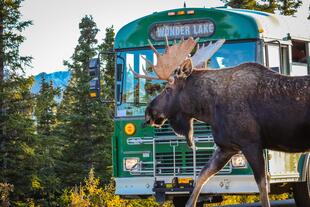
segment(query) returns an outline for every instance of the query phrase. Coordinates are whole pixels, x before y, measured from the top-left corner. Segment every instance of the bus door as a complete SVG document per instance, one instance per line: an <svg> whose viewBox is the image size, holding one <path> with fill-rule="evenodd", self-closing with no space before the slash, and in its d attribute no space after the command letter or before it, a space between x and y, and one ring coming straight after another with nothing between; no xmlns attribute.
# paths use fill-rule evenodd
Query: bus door
<svg viewBox="0 0 310 207"><path fill-rule="evenodd" d="M300 156L300 154L287 153L269 150L266 153L268 160L267 167L270 178L270 183L295 181L299 179L298 167L298 163ZM290 44L282 44L278 41L274 41L271 43L265 43L265 61L266 66L278 73L285 74L289 74L290 70L290 62L291 57L290 52Z"/></svg>

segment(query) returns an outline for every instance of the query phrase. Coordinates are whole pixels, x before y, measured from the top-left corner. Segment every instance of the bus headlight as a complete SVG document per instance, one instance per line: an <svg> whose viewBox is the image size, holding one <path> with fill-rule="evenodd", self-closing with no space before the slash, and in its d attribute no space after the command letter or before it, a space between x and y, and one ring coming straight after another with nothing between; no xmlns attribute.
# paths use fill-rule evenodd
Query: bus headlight
<svg viewBox="0 0 310 207"><path fill-rule="evenodd" d="M139 158L124 158L124 164L125 170L130 171L134 171L139 169Z"/></svg>
<svg viewBox="0 0 310 207"><path fill-rule="evenodd" d="M245 168L247 166L247 162L243 154L237 154L233 156L231 160L232 166L235 168Z"/></svg>

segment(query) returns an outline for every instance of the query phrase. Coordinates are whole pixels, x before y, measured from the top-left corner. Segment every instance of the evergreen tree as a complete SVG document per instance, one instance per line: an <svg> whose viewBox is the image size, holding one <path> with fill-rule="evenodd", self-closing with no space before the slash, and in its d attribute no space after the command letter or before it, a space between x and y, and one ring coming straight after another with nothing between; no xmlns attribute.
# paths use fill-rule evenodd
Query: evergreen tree
<svg viewBox="0 0 310 207"><path fill-rule="evenodd" d="M57 104L55 100L55 96L60 96L60 90L53 87L53 82L48 83L45 78L44 74L42 72L41 79L40 90L36 97L36 102L35 111L37 134L39 141L37 152L39 160L39 168L40 170L35 178L36 185L34 185L35 196L36 200L40 200L40 203L44 206L51 205L55 202L57 194L61 194L61 181L55 172L55 168L58 163L61 156L62 148L62 141L57 135L56 137L55 129L57 121L56 118L56 114Z"/></svg>
<svg viewBox="0 0 310 207"><path fill-rule="evenodd" d="M108 133L112 127L112 123L108 114L108 108L97 100L89 98L89 85L90 77L88 73L88 64L91 58L97 56L97 41L96 37L98 30L96 24L91 16L85 16L81 21L79 25L80 35L77 45L70 61L65 61L65 65L70 69L72 74L70 82L64 94L64 98L58 112L60 123L58 131L66 142L66 147L63 154L62 163L60 167L59 172L63 177L64 184L72 186L79 183L87 174L92 167L94 167L99 176L104 178L110 175L107 169L111 161L110 150L110 134Z"/></svg>
<svg viewBox="0 0 310 207"><path fill-rule="evenodd" d="M302 5L302 1L300 0L280 0L278 4L278 8L281 14L283 15L290 16L294 15L297 11L298 8Z"/></svg>
<svg viewBox="0 0 310 207"><path fill-rule="evenodd" d="M225 2L227 6L229 6L233 8L248 9L252 9L256 8L256 0L229 0L231 1L227 0L223 0L223 2Z"/></svg>
<svg viewBox="0 0 310 207"><path fill-rule="evenodd" d="M257 10L266 12L270 13L274 13L278 10L281 14L288 16L293 15L297 12L297 10L301 5L302 4L301 0L269 0L266 2L264 2L256 0L222 0L226 5L231 7L234 8L246 9Z"/></svg>
<svg viewBox="0 0 310 207"><path fill-rule="evenodd" d="M21 21L21 16L20 9L22 0L0 0L0 170L0 182L4 183L8 182L14 185L14 191L13 200L24 200L32 195L33 179L36 173L37 162L36 151L35 147L37 143L35 132L34 123L32 118L33 110L32 112L34 102L30 90L33 82L33 78L24 78L24 67L30 64L31 58L27 56L20 56L19 51L20 46L24 39L22 35L24 29L31 25L31 21Z"/></svg>
<svg viewBox="0 0 310 207"><path fill-rule="evenodd" d="M104 65L103 69L103 73L104 87L102 87L103 91L103 97L106 99L110 100L114 100L114 88L115 82L114 84L115 60L115 54L113 53L114 43L114 38L115 34L113 26L106 28L105 39L104 37L103 43L99 46L99 50L102 58L102 61Z"/></svg>
<svg viewBox="0 0 310 207"><path fill-rule="evenodd" d="M268 3L265 3L261 4L256 1L258 0L221 0L227 5L225 6L229 6L233 8L246 9L255 10L266 11L264 12L274 13L274 12L277 7L275 0L268 0Z"/></svg>
<svg viewBox="0 0 310 207"><path fill-rule="evenodd" d="M260 4L259 2L257 5L257 9L255 10L258 10L270 13L275 13L275 12L278 6L277 1L278 0L268 0L268 2L266 3Z"/></svg>
<svg viewBox="0 0 310 207"><path fill-rule="evenodd" d="M56 123L56 112L57 104L55 100L55 96L59 96L60 94L60 90L58 89L54 89L52 80L49 85L46 81L44 74L42 72L41 77L41 85L39 93L36 98L36 104L35 113L37 124L37 133L42 135L49 136L50 135L52 130Z"/></svg>

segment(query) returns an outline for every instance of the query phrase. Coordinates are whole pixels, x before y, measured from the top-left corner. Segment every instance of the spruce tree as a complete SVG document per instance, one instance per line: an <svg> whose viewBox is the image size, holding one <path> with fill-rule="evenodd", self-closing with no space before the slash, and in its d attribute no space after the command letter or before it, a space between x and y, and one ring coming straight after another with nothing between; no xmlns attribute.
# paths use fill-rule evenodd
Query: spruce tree
<svg viewBox="0 0 310 207"><path fill-rule="evenodd" d="M282 15L290 16L295 14L296 13L298 8L301 6L302 2L301 0L269 0L265 3L260 2L257 0L222 0L226 5L235 8L245 9L256 10L262 11L270 13L274 13L278 10Z"/></svg>
<svg viewBox="0 0 310 207"><path fill-rule="evenodd" d="M110 135L105 132L112 128L112 123L108 114L108 108L98 100L89 97L89 85L90 77L88 73L88 64L90 59L97 56L97 41L96 36L99 30L93 20L92 16L85 16L81 21L79 25L80 35L77 45L70 61L64 61L65 65L70 69L72 74L70 82L64 93L64 97L60 107L58 115L60 120L60 124L58 130L61 135L66 142L62 160L62 164L59 169L59 172L62 176L65 184L71 186L78 184L86 177L89 170L93 167L98 175L103 178L109 177L108 167L111 161L110 150Z"/></svg>
<svg viewBox="0 0 310 207"><path fill-rule="evenodd" d="M41 75L41 81L39 94L36 97L36 101L35 114L37 125L37 133L40 134L47 136L51 135L51 133L56 123L56 112L57 104L55 100L55 96L59 96L60 94L60 90L56 88L56 90L53 86L53 82L47 83L43 72Z"/></svg>
<svg viewBox="0 0 310 207"><path fill-rule="evenodd" d="M37 141L35 133L34 123L32 118L34 101L30 91L33 81L33 77L27 78L24 77L24 67L31 63L31 58L27 56L20 56L19 51L20 46L24 40L22 33L31 23L31 21L21 21L21 16L20 9L22 0L0 0L0 170L0 182L14 184L14 189L13 200L24 200L32 196L33 179L36 175L37 165L36 149Z"/></svg>
<svg viewBox="0 0 310 207"><path fill-rule="evenodd" d="M57 195L61 193L61 180L57 175L55 170L56 166L59 162L63 147L62 145L62 141L56 134L55 130L57 122L56 117L57 104L55 100L55 96L60 96L60 90L53 87L53 82L48 83L45 78L44 73L42 73L41 76L40 90L36 97L36 101L35 110L34 114L36 118L36 122L37 134L39 141L37 152L39 160L39 169L40 169L35 178L37 184L34 190L36 199L39 200L42 205L45 206L55 203Z"/></svg>
<svg viewBox="0 0 310 207"><path fill-rule="evenodd" d="M276 10L278 6L277 1L278 0L268 0L268 3L264 4L260 4L258 3L256 7L256 8L253 9L258 10L270 13L275 13Z"/></svg>
<svg viewBox="0 0 310 207"><path fill-rule="evenodd" d="M256 0L221 0L227 4L225 5L232 7L232 8L249 9L255 9L256 7Z"/></svg>
<svg viewBox="0 0 310 207"><path fill-rule="evenodd" d="M302 1L300 0L280 0L278 4L278 8L281 14L283 15L290 16L294 15L297 11L298 8L302 5Z"/></svg>

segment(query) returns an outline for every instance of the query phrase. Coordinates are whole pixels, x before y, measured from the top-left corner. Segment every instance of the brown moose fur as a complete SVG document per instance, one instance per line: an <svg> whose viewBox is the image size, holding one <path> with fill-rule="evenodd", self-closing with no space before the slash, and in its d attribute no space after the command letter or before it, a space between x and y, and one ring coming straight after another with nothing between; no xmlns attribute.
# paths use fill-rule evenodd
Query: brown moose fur
<svg viewBox="0 0 310 207"><path fill-rule="evenodd" d="M204 183L224 166L230 159L232 155L242 151L253 170L255 178L259 188L263 207L269 207L268 192L268 187L264 163L263 149L269 149L290 152L304 152L310 150L310 76L292 77L278 74L257 63L246 63L235 67L217 70L211 70L198 72L193 70L189 64L175 71L175 80L173 84L167 84L165 89L147 107L145 116L146 123L156 126L160 126L168 119L177 134L185 136L190 146L194 147L193 136L193 120L195 119L209 123L212 127L214 141L218 147L210 161L202 170L196 183L195 188L186 206L195 206L199 194ZM189 74L185 78L183 74Z"/></svg>

